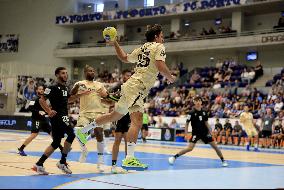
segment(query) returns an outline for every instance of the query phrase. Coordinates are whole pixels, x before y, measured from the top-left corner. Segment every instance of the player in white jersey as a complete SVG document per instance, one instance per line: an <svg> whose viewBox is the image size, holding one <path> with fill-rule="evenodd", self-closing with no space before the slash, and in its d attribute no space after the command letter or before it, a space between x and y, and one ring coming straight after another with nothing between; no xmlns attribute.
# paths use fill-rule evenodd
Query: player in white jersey
<svg viewBox="0 0 284 190"><path fill-rule="evenodd" d="M252 113L249 112L249 106L247 105L244 106L244 111L240 116L240 121L245 129L247 136L248 136L246 144L247 151L251 150L250 149L250 146L253 140L253 138L256 138L257 140L255 143L255 151L259 151L258 150L258 133L254 125L253 117Z"/></svg>
<svg viewBox="0 0 284 190"><path fill-rule="evenodd" d="M71 91L71 95L75 95L76 98L80 98L80 109L78 121L76 126L75 131L83 127L91 122L98 117L104 114L108 113L109 108L102 103L102 98L108 97L107 91L102 83L94 81L95 75L95 69L89 66L86 66L84 70L86 80L80 81L76 83ZM103 170L102 166L104 163L103 155L104 153L104 137L103 133L106 126L105 125L101 125L92 131L89 131L94 134L88 136L88 140L90 140L92 135L96 137L97 142L98 162L97 166L99 171L102 172ZM86 142L83 143L79 141L82 149L82 153L79 161L83 163L86 162L88 152L86 146L85 147Z"/></svg>
<svg viewBox="0 0 284 190"><path fill-rule="evenodd" d="M116 40L109 43L114 45L118 58L125 63L135 63L137 64L135 72L132 76L122 87L121 96L113 112L99 117L93 122L82 129L76 132L76 135L84 141L85 134L90 130L107 123L118 121L129 112L131 119L131 125L127 137L127 157L123 162L122 167L126 169L130 169L143 170L148 168L147 164L143 164L134 156L134 152L139 132L142 127L142 121L144 109L144 100L148 95L151 88L153 87L159 73L161 73L166 79L167 77L169 83L174 83L176 77L172 75L165 62L166 57L165 48L163 44L164 39L161 25L154 25L152 26L148 26L145 36L146 36L147 43L136 49L130 54L125 53Z"/></svg>

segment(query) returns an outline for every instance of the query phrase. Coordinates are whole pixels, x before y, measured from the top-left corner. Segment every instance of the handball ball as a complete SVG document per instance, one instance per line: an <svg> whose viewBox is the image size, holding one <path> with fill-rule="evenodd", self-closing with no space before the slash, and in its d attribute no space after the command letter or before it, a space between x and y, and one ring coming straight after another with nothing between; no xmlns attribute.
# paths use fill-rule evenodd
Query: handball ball
<svg viewBox="0 0 284 190"><path fill-rule="evenodd" d="M105 28L103 32L103 36L106 41L114 41L116 38L117 34L117 30L113 27L109 27Z"/></svg>

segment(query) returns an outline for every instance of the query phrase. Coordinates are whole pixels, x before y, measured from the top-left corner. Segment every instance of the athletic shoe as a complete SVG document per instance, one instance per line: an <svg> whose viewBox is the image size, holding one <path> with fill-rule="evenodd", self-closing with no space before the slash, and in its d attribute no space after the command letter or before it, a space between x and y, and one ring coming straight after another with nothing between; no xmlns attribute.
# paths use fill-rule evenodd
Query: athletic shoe
<svg viewBox="0 0 284 190"><path fill-rule="evenodd" d="M259 149L258 148L254 148L254 149L255 152L259 152Z"/></svg>
<svg viewBox="0 0 284 190"><path fill-rule="evenodd" d="M107 150L106 151L105 149L104 154L108 155L112 155L112 152L111 152Z"/></svg>
<svg viewBox="0 0 284 190"><path fill-rule="evenodd" d="M224 161L222 163L222 167L228 167L229 166L228 162Z"/></svg>
<svg viewBox="0 0 284 190"><path fill-rule="evenodd" d="M124 160L123 159L122 167L123 169L130 170L138 170L136 171L142 170L146 170L148 169L148 165L144 164L141 163L138 159L134 158L129 158Z"/></svg>
<svg viewBox="0 0 284 190"><path fill-rule="evenodd" d="M124 174L129 173L127 171L123 169L119 169L115 164L113 167L112 165L111 172L113 174Z"/></svg>
<svg viewBox="0 0 284 190"><path fill-rule="evenodd" d="M87 142L88 134L86 134L82 133L80 128L75 128L75 134L77 138L82 145L86 145L88 141Z"/></svg>
<svg viewBox="0 0 284 190"><path fill-rule="evenodd" d="M246 145L246 150L249 151L250 151L250 145Z"/></svg>
<svg viewBox="0 0 284 190"><path fill-rule="evenodd" d="M103 155L99 155L98 157L97 170L98 168L99 172L103 173L101 172L104 172L104 166L103 168L104 163L104 159Z"/></svg>
<svg viewBox="0 0 284 190"><path fill-rule="evenodd" d="M170 157L168 160L168 161L170 165L174 165L174 164L176 160L176 158L174 157Z"/></svg>
<svg viewBox="0 0 284 190"><path fill-rule="evenodd" d="M59 168L57 169L59 169L64 173L69 175L73 173L72 172L69 168L67 163L63 164L62 165L59 161L56 166Z"/></svg>
<svg viewBox="0 0 284 190"><path fill-rule="evenodd" d="M22 150L18 149L18 154L21 156L27 156L27 154L23 151L25 150Z"/></svg>
<svg viewBox="0 0 284 190"><path fill-rule="evenodd" d="M84 145L84 148L82 150L81 157L80 155L79 162L82 163L86 163L87 158L88 154L88 151L86 147Z"/></svg>
<svg viewBox="0 0 284 190"><path fill-rule="evenodd" d="M36 172L40 175L49 175L49 173L44 170L46 169L42 166L34 165L32 169L32 170Z"/></svg>

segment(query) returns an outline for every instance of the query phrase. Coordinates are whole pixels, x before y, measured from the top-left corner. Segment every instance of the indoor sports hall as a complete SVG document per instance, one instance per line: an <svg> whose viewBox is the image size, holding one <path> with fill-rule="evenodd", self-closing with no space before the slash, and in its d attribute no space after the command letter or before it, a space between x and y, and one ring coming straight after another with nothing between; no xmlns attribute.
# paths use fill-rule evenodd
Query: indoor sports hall
<svg viewBox="0 0 284 190"><path fill-rule="evenodd" d="M284 4L284 0L20 0L0 0L0 189L212 189L275 189L284 188ZM123 119L128 112L130 119Z"/></svg>

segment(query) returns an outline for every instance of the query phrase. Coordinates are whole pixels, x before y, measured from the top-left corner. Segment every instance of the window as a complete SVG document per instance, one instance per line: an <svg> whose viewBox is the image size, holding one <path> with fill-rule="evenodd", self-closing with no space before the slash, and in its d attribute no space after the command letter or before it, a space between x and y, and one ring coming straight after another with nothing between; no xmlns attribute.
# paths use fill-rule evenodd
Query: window
<svg viewBox="0 0 284 190"><path fill-rule="evenodd" d="M154 6L154 1L156 0L144 0L144 7L149 7Z"/></svg>
<svg viewBox="0 0 284 190"><path fill-rule="evenodd" d="M95 12L103 12L104 10L104 4L96 4L96 8Z"/></svg>

